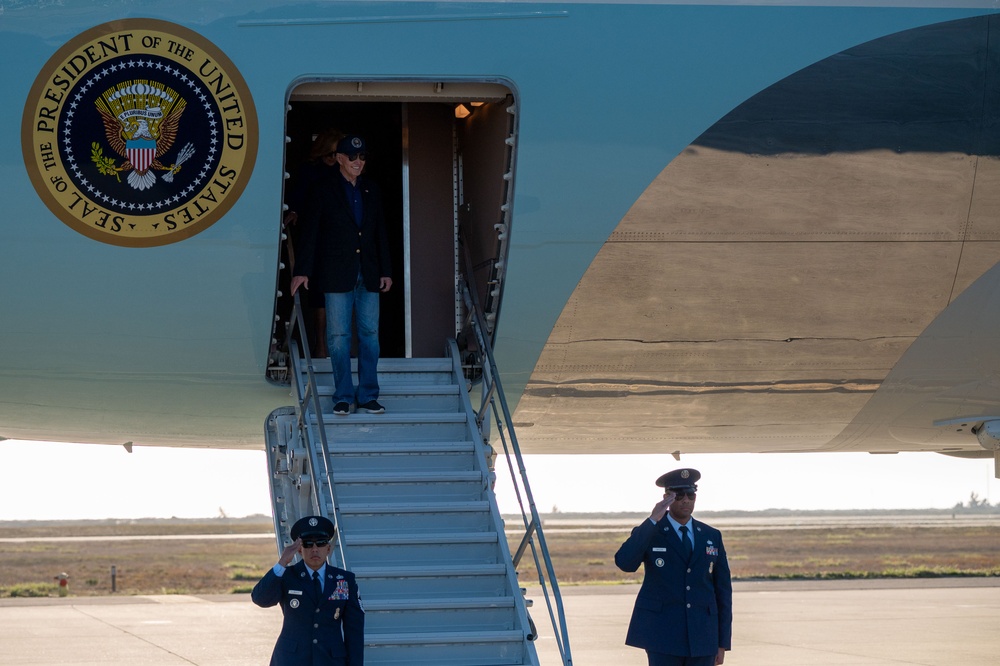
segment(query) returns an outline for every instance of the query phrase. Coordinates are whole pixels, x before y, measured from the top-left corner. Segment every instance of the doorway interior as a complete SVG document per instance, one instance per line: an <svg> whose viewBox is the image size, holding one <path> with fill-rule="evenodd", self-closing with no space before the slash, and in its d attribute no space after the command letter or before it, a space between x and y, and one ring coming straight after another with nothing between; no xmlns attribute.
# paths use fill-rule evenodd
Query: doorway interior
<svg viewBox="0 0 1000 666"><path fill-rule="evenodd" d="M309 79L294 86L290 91L286 122L285 183L283 190L283 208L308 160L313 141L323 131L336 130L365 137L369 155L364 172L378 184L382 196L392 259L393 288L382 296L380 330L382 357L435 357L443 354L446 339L457 337L462 326L463 304L458 290L468 258L473 267L472 281L494 328L499 311L510 228L517 135L517 107L512 85L496 81L354 81ZM285 328L293 309L288 293L294 252L295 228L284 229L275 300L275 322L268 377L286 383L280 370Z"/></svg>

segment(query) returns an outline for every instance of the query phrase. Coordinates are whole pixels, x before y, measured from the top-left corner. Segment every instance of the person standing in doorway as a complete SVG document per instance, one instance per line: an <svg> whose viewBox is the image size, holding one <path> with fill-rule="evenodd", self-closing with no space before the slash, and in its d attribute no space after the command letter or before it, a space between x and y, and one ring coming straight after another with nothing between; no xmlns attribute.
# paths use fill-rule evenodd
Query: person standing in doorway
<svg viewBox="0 0 1000 666"><path fill-rule="evenodd" d="M731 649L732 621L732 588L730 571L721 533L715 528L692 518L700 472L687 468L670 471L658 478L656 485L664 488L663 499L654 506L650 517L634 529L615 555L615 563L622 571L635 572L641 563L644 567L644 578L635 603L625 644L647 650L648 666L715 666L723 664L726 651Z"/></svg>
<svg viewBox="0 0 1000 666"><path fill-rule="evenodd" d="M363 175L367 157L366 143L362 137L348 134L338 142L336 152L338 169L334 175L316 183L306 195L304 210L300 216L301 232L297 259L291 284L292 295L301 287L320 290L325 296L327 319L327 338L335 384L334 414L347 416L355 405L358 411L374 414L384 413L385 409L378 401L379 393L377 366L379 355L379 294L388 292L392 285L390 256L381 198L376 185ZM356 319L358 342L358 387L354 386L351 373L352 318Z"/></svg>
<svg viewBox="0 0 1000 666"><path fill-rule="evenodd" d="M295 269L295 255L294 250L298 245L299 230L296 224L299 216L299 211L303 209L305 193L310 192L316 182L330 178L339 168L336 156L336 148L344 134L337 129L327 129L317 135L312 144L308 160L294 175L290 182L287 199L288 208L283 217L284 226L289 235L289 264ZM309 292L309 297L305 299L306 305L313 311L314 327L314 334L311 340L313 356L322 358L329 356L327 344L326 326L325 294L317 290Z"/></svg>

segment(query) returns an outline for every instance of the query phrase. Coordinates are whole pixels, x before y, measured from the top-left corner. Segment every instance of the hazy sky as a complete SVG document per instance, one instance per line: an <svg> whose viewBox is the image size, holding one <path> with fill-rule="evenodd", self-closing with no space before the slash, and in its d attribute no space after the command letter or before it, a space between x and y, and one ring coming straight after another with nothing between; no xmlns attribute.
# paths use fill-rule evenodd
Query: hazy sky
<svg viewBox="0 0 1000 666"><path fill-rule="evenodd" d="M993 479L993 460L962 460L934 454L881 455L832 453L828 454L712 454L683 456L679 464L669 455L632 455L526 456L525 461L537 509L544 513L556 506L561 511L648 511L661 495L653 481L662 473L683 465L702 471L697 507L703 510L787 508L804 509L895 508L948 508L968 499L972 491L996 504L1000 499L1000 481ZM132 454L117 446L10 441L0 442L4 473L0 489L0 520L167 517L214 517L221 511L235 517L257 513L270 514L265 454L261 451L135 447ZM497 490L502 512L512 512L518 508L501 473Z"/></svg>

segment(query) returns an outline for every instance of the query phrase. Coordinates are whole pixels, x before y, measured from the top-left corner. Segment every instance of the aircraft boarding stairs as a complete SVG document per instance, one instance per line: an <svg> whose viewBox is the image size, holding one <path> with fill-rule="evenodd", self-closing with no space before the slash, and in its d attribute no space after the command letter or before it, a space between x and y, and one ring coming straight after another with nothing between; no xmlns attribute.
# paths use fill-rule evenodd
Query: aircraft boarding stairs
<svg viewBox="0 0 1000 666"><path fill-rule="evenodd" d="M366 613L366 664L461 665L540 664L533 643L535 633L517 577L493 491L489 459L493 453L480 428L454 341L449 342L448 357L379 360L380 401L386 406L386 414L332 415L332 377L329 359L300 358L295 341L290 343L291 382L298 406L276 410L266 422L267 448L278 549L291 542L288 530L298 517L318 512L329 517L338 527L339 540L333 554L334 563L355 572ZM536 552L540 526L525 516L525 536L518 557L530 546L538 570L552 572L547 555ZM558 596L554 575L550 581L540 578L565 664L571 664L561 604L557 601L561 629L556 626L547 586Z"/></svg>

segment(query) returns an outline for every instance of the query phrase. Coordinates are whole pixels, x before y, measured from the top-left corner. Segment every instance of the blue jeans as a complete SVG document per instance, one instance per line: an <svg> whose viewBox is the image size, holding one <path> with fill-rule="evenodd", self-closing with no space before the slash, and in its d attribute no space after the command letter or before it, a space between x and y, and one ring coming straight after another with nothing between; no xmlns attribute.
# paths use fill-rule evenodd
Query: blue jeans
<svg viewBox="0 0 1000 666"><path fill-rule="evenodd" d="M377 374L377 365L380 351L378 334L379 314L379 293L366 290L360 275L353 291L325 294L327 325L327 338L335 384L334 403L342 402L364 404L379 397L379 389ZM352 315L356 316L358 339L358 365L359 385L355 392L351 372Z"/></svg>

